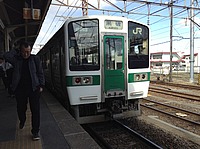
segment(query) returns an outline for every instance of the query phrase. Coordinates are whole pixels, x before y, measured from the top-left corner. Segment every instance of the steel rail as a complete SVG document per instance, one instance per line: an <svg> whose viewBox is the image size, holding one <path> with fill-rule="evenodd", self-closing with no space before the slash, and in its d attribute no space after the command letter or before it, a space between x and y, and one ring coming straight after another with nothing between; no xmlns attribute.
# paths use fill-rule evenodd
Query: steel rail
<svg viewBox="0 0 200 149"><path fill-rule="evenodd" d="M133 130L119 121L117 120L113 120L120 125L120 126L124 128L130 132L134 135L138 137L148 145L151 147L155 148L156 149L162 149L162 147L161 147L150 140L143 136L137 132Z"/></svg>
<svg viewBox="0 0 200 149"><path fill-rule="evenodd" d="M199 126L200 124L200 122L193 121L182 117L177 116L173 114L169 113L165 111L163 111L159 109L152 107L142 104L139 105L153 110L154 110L167 115L180 119L188 122Z"/></svg>
<svg viewBox="0 0 200 149"><path fill-rule="evenodd" d="M194 95L181 92L178 92L170 90L166 90L159 88L155 88L149 87L149 91L158 93L168 95L182 98L195 101L200 101L200 96L196 95L192 94ZM194 97L196 98L191 98Z"/></svg>
<svg viewBox="0 0 200 149"><path fill-rule="evenodd" d="M82 125L82 126L95 140L102 148L111 149L113 148L103 139L103 138L90 127L86 124Z"/></svg>
<svg viewBox="0 0 200 149"><path fill-rule="evenodd" d="M145 100L155 103L165 106L179 110L190 113L195 115L200 116L200 113L192 112L188 110L184 109L183 109L169 105L167 105L167 104L155 101L145 98L142 99Z"/></svg>
<svg viewBox="0 0 200 149"><path fill-rule="evenodd" d="M159 84L163 85L176 87L185 88L189 89L200 90L200 86L191 85L179 84L175 83L177 84L173 83L161 82L154 81L150 81L150 84Z"/></svg>

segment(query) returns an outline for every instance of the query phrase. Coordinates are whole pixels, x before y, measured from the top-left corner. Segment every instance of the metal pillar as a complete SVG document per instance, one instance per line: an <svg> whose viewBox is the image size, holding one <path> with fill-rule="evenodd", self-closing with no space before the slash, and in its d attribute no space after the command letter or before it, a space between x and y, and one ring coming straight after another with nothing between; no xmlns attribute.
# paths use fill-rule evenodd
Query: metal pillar
<svg viewBox="0 0 200 149"><path fill-rule="evenodd" d="M190 21L190 82L193 83L194 81L194 25L192 21ZM191 20L193 20L194 12L192 8L191 8L190 11L190 16ZM192 0L190 1L191 7L195 6L194 5L194 1Z"/></svg>
<svg viewBox="0 0 200 149"><path fill-rule="evenodd" d="M172 7L173 3L173 0L171 0L170 5L171 3L171 7L169 8L171 8L170 17L170 67L169 78L169 82L172 82L172 53L173 43L172 39L173 33L173 5Z"/></svg>

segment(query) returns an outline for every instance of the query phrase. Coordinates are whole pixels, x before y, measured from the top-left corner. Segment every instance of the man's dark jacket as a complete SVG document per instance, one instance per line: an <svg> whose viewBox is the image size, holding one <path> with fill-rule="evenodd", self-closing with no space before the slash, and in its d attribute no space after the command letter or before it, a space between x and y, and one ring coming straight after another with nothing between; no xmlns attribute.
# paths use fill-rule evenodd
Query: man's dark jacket
<svg viewBox="0 0 200 149"><path fill-rule="evenodd" d="M38 87L42 87L46 84L45 83L44 75L41 63L39 57L35 55L30 55L30 57L28 59L29 70L30 72L32 83L32 88L34 92ZM14 70L13 71L12 85L11 86L12 90L15 91L19 83L21 77L22 65L23 61L23 57L15 50L11 50L11 51L5 53L4 56L5 60L13 65Z"/></svg>

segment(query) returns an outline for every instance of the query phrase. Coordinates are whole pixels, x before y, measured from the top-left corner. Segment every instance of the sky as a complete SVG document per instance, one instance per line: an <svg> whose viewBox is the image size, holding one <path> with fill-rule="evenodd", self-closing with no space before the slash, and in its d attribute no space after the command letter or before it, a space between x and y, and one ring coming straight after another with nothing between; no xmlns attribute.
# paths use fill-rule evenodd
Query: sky
<svg viewBox="0 0 200 149"><path fill-rule="evenodd" d="M88 15L94 15L101 14L99 15L122 16L127 17L135 20L144 24L149 25L150 30L151 34L150 39L150 52L170 52L170 9L167 5L163 6L155 5L149 5L149 6L134 2L128 2L125 8L124 2L115 0L109 0L113 4L122 9L127 11L132 10L130 14L126 13L120 12L118 8L112 6L112 5L100 0L100 9L105 11L92 10L88 9ZM67 18L71 17L75 17L82 16L82 9L73 8L71 7L55 5L61 3L73 5L77 6L81 6L81 0L52 0L52 3L49 9L46 17L39 34L33 47L33 54L36 54L42 47L55 33L63 24ZM173 52L182 52L186 54L190 54L190 21L188 18L190 15L190 11L179 7L173 7L173 38L173 44L172 48ZM197 52L200 48L200 27L194 25L194 51ZM182 6L190 6L190 0L176 0L173 5ZM200 14L198 14L198 10L194 10L195 15L193 19L197 24L200 24ZM87 0L92 6L98 7L97 0ZM151 2L160 3L160 0L148 0ZM166 4L170 2L167 0L162 0L162 4ZM198 8L198 3L194 3L194 7ZM146 15L150 13L152 15Z"/></svg>

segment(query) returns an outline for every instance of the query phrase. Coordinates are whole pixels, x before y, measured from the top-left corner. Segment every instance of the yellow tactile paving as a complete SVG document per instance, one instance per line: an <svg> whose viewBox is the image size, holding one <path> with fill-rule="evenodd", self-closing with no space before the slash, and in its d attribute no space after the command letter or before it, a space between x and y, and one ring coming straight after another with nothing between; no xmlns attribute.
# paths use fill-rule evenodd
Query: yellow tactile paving
<svg viewBox="0 0 200 149"><path fill-rule="evenodd" d="M16 135L15 140L10 141L6 142L1 142L0 145L0 149L42 149L42 145L41 140L37 141L33 141L32 139L31 130L31 113L29 109L29 107L26 114L27 115L27 119L25 125L25 126L21 131L18 127L20 126L18 126L19 122L17 122L16 127Z"/></svg>

